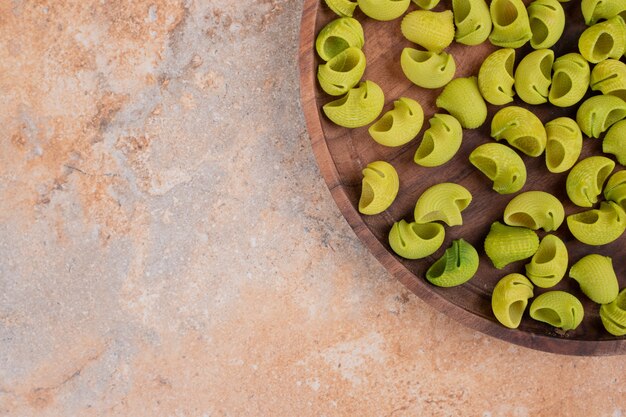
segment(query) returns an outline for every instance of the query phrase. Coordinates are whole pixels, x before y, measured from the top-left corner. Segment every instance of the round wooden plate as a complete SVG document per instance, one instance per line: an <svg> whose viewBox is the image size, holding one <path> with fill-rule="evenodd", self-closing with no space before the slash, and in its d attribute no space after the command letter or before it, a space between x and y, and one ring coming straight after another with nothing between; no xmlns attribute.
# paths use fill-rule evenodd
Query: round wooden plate
<svg viewBox="0 0 626 417"><path fill-rule="evenodd" d="M465 325L490 335L519 345L550 352L575 355L613 355L626 353L626 338L613 336L605 331L599 317L599 306L582 294L576 282L566 276L555 288L572 293L583 302L586 314L582 323L575 331L564 332L530 318L527 311L519 328L515 330L508 329L497 322L491 310L491 293L498 280L508 273L517 272L523 273L525 261L516 262L501 270L495 269L483 251L483 242L492 222L501 220L504 208L514 195L499 195L491 189L491 182L467 162L470 152L480 144L493 141L489 135L491 118L500 107L489 105L489 117L480 129L465 130L461 149L451 161L439 168L426 168L415 165L413 158L423 132L429 126L427 121L437 110L433 102L442 89L430 90L419 88L406 79L398 63L403 47L414 46L401 35L400 18L386 23L365 17L358 9L354 16L364 27L367 66L364 78L378 83L386 94L385 112L393 107L393 101L402 96L414 98L421 103L425 114L424 127L418 137L403 147L391 148L379 145L370 138L366 127L354 129L339 128L327 119L321 108L324 104L335 99L322 91L316 80L317 65L323 63L315 53L314 42L317 34L324 25L338 17L320 0L305 0L301 24L299 59L301 98L313 149L324 178L337 204L350 225L379 261L410 290L431 305ZM394 254L386 239L393 223L401 219L412 220L414 206L418 196L427 188L440 182L453 182L463 185L473 194L473 201L463 213L464 225L446 229L446 239L443 246L431 258L414 261L402 259ZM475 246L481 255L479 269L475 277L467 283L455 288L441 288L431 285L423 278L426 270L450 245L451 241L462 237ZM398 171L401 184L397 199L386 212L374 216L362 216L357 209L361 189L362 169L375 159L389 161ZM554 175L547 170L543 156L533 158L522 155L528 171L528 180L522 191L543 190L551 193L563 201L567 215L583 210L570 203L565 192L566 173ZM568 246L571 265L587 253L598 253L612 257L621 288L626 287L626 235L608 245L593 247L579 243L572 236L564 223L556 233ZM485 41L482 45L471 47L453 43L448 50L457 62L456 77L476 75L482 61L495 48ZM585 27L580 9L580 2L563 3L568 23L564 36L553 48L556 57L577 51L577 39ZM549 105L529 106L517 99L512 104L532 109L544 123L560 116L575 117L576 107L559 109ZM602 141L585 138L582 157L600 153ZM531 50L528 45L516 52L516 63ZM450 1L444 1L435 10L450 8ZM547 290L535 287L535 296ZM540 238L546 234L539 231Z"/></svg>

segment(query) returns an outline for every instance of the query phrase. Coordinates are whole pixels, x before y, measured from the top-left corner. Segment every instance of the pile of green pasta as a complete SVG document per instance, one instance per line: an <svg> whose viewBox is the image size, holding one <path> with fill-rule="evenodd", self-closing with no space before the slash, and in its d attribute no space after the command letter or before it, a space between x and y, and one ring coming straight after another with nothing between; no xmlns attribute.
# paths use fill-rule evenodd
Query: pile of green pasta
<svg viewBox="0 0 626 417"><path fill-rule="evenodd" d="M575 205L589 209L566 217L561 201L544 191L519 192L506 206L502 221L493 222L484 242L484 252L497 270L511 263L529 258L524 275L516 273L504 276L493 289L492 308L497 321L510 328L518 328L535 286L549 289L561 281L568 272L568 251L565 243L553 233L565 222L575 239L595 247L615 241L626 231L626 170L614 172L615 162L606 156L592 156L579 161L584 137L601 138L603 153L612 154L621 166L626 164L626 24L626 0L581 0L581 11L588 26L579 39L578 52L556 57L550 48L561 38L567 22L561 0L535 0L527 6L518 0L451 0L451 10L431 11L440 0L413 0L419 9L406 14L411 0L325 0L327 6L340 16L325 26L316 37L316 52L326 62L318 66L318 83L327 94L341 97L323 106L323 111L331 122L349 129L368 125L371 138L381 145L397 148L417 137L424 123L424 113L419 102L405 96L395 100L393 109L381 115L385 102L384 92L374 81L362 80L367 60L362 50L365 40L361 24L352 16L357 6L369 18L386 21L401 18L402 35L421 49L404 47L399 61L403 72L412 83L425 89L444 88L436 100L437 107L447 112L433 114L413 158L417 165L436 168L451 160L460 148L464 129L476 129L487 121L487 103L501 107L491 120L491 137L496 141L478 146L471 153L468 161L493 183L492 189L499 194L515 194L525 186L527 171L518 151L532 157L544 155L547 169L554 173L568 172L565 191ZM433 255L444 243L445 227L462 225L462 211L472 202L472 194L460 184L442 183L429 188L417 199L412 223L401 219L392 226L388 238L391 249L405 259L421 259ZM626 335L626 289L621 290L610 258L593 252L570 266L568 275L579 283L582 292L600 306L600 316L606 330L616 336ZM479 266L479 252L469 243L459 238L427 269L426 280L439 287L462 285L474 276ZM362 191L357 209L366 216L384 212L395 200L400 184L396 169L386 161L374 161L363 170ZM563 330L574 330L584 318L583 304L573 295L563 291L547 291L532 300L529 316ZM456 67L454 57L445 50L453 42L475 46L487 41L499 48L484 60L476 77L454 78ZM547 103L559 107L578 106L576 120L563 116L543 124L533 112L511 104L515 95L532 106ZM533 49L515 65L516 49L529 42ZM540 240L535 230L539 229L548 233ZM597 93L582 101L590 88Z"/></svg>

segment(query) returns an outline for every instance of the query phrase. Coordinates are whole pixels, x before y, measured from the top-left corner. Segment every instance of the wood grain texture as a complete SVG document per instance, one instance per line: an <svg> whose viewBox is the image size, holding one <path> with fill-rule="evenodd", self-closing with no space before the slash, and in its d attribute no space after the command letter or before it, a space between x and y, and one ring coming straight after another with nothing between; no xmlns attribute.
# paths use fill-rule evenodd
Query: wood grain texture
<svg viewBox="0 0 626 417"><path fill-rule="evenodd" d="M492 290L498 280L508 273L523 272L526 261L517 262L497 271L482 250L484 239L492 222L501 219L504 208L514 195L500 196L491 189L491 183L468 162L468 156L476 146L491 141L489 130L491 118L500 107L490 106L486 123L478 129L465 130L461 149L451 161L439 168L418 167L412 159L429 119L437 110L433 102L442 89L426 90L413 85L403 74L399 64L400 53L404 47L413 46L400 35L400 18L389 22L375 22L357 11L355 16L363 25L366 39L364 49L368 61L364 78L380 84L386 97L385 111L393 108L393 101L403 95L421 102L425 115L424 127L417 138L402 147L390 148L379 145L370 138L366 128L346 129L334 125L324 115L320 107L334 99L323 92L316 81L317 65L322 62L315 53L314 44L316 35L323 26L336 17L321 0L306 0L301 21L299 65L302 103L313 149L321 171L335 201L352 228L373 254L395 277L414 293L434 307L465 325L490 335L522 346L555 353L575 355L613 355L626 353L626 339L612 336L604 330L598 314L599 306L587 299L573 280L566 277L554 289L565 290L577 296L585 306L584 322L574 331L562 333L548 325L533 320L526 314L518 330L510 330L499 324L492 314L490 300ZM393 223L401 219L412 220L413 208L418 197L427 187L444 181L455 182L465 186L473 195L473 201L463 213L464 225L447 229L444 245L429 259L414 261L404 260L393 254L387 242L387 235ZM453 240L461 237L473 244L482 256L478 274L466 284L453 288L439 288L431 285L422 277L435 258L440 257ZM357 210L362 176L361 171L370 161L385 160L393 164L399 173L401 184L398 198L387 211L375 216L362 216ZM558 197L564 204L566 215L583 211L568 201L565 191L566 174L552 174L546 169L544 156L533 158L521 155L528 169L528 180L522 191L545 190ZM576 242L564 224L556 234L566 242L570 256L570 265L588 253L599 253L613 257L621 288L626 287L625 236L610 244L595 248ZM495 48L486 43L472 48L454 43L448 50L455 58L457 65L456 77L476 75L481 62ZM567 32L553 48L556 57L576 50L578 36L585 29L578 2L563 3L568 19ZM560 116L575 117L576 107L561 109L548 105L530 106L516 99L513 104L532 109L544 123ZM585 139L582 157L600 153L601 140ZM528 45L517 51L516 63L531 50ZM548 290L535 288L535 296ZM451 5L444 2L435 11Z"/></svg>

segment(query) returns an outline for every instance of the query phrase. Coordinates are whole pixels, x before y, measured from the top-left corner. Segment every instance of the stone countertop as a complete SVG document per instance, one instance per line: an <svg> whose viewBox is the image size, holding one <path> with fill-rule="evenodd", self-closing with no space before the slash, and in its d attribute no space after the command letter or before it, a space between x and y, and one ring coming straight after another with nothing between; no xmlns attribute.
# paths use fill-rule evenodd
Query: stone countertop
<svg viewBox="0 0 626 417"><path fill-rule="evenodd" d="M413 296L381 267L348 227L328 192L314 160L299 103L297 60L299 20L303 1L269 0L235 2L230 0L140 1L0 1L0 415L5 416L475 416L623 416L626 412L625 357L568 357L533 351L496 340L454 322Z"/></svg>

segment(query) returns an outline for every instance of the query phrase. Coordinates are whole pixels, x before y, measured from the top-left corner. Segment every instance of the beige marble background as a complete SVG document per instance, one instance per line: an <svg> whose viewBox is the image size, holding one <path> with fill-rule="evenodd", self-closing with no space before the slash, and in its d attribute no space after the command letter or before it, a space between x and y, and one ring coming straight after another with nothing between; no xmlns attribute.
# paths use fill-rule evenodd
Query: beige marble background
<svg viewBox="0 0 626 417"><path fill-rule="evenodd" d="M321 178L311 150L300 107L296 57L302 0L41 1L5 0L0 3L0 416L27 416L589 416L626 416L626 357L586 358L558 356L517 347L469 330L430 308L398 284L371 256L344 221Z"/></svg>

